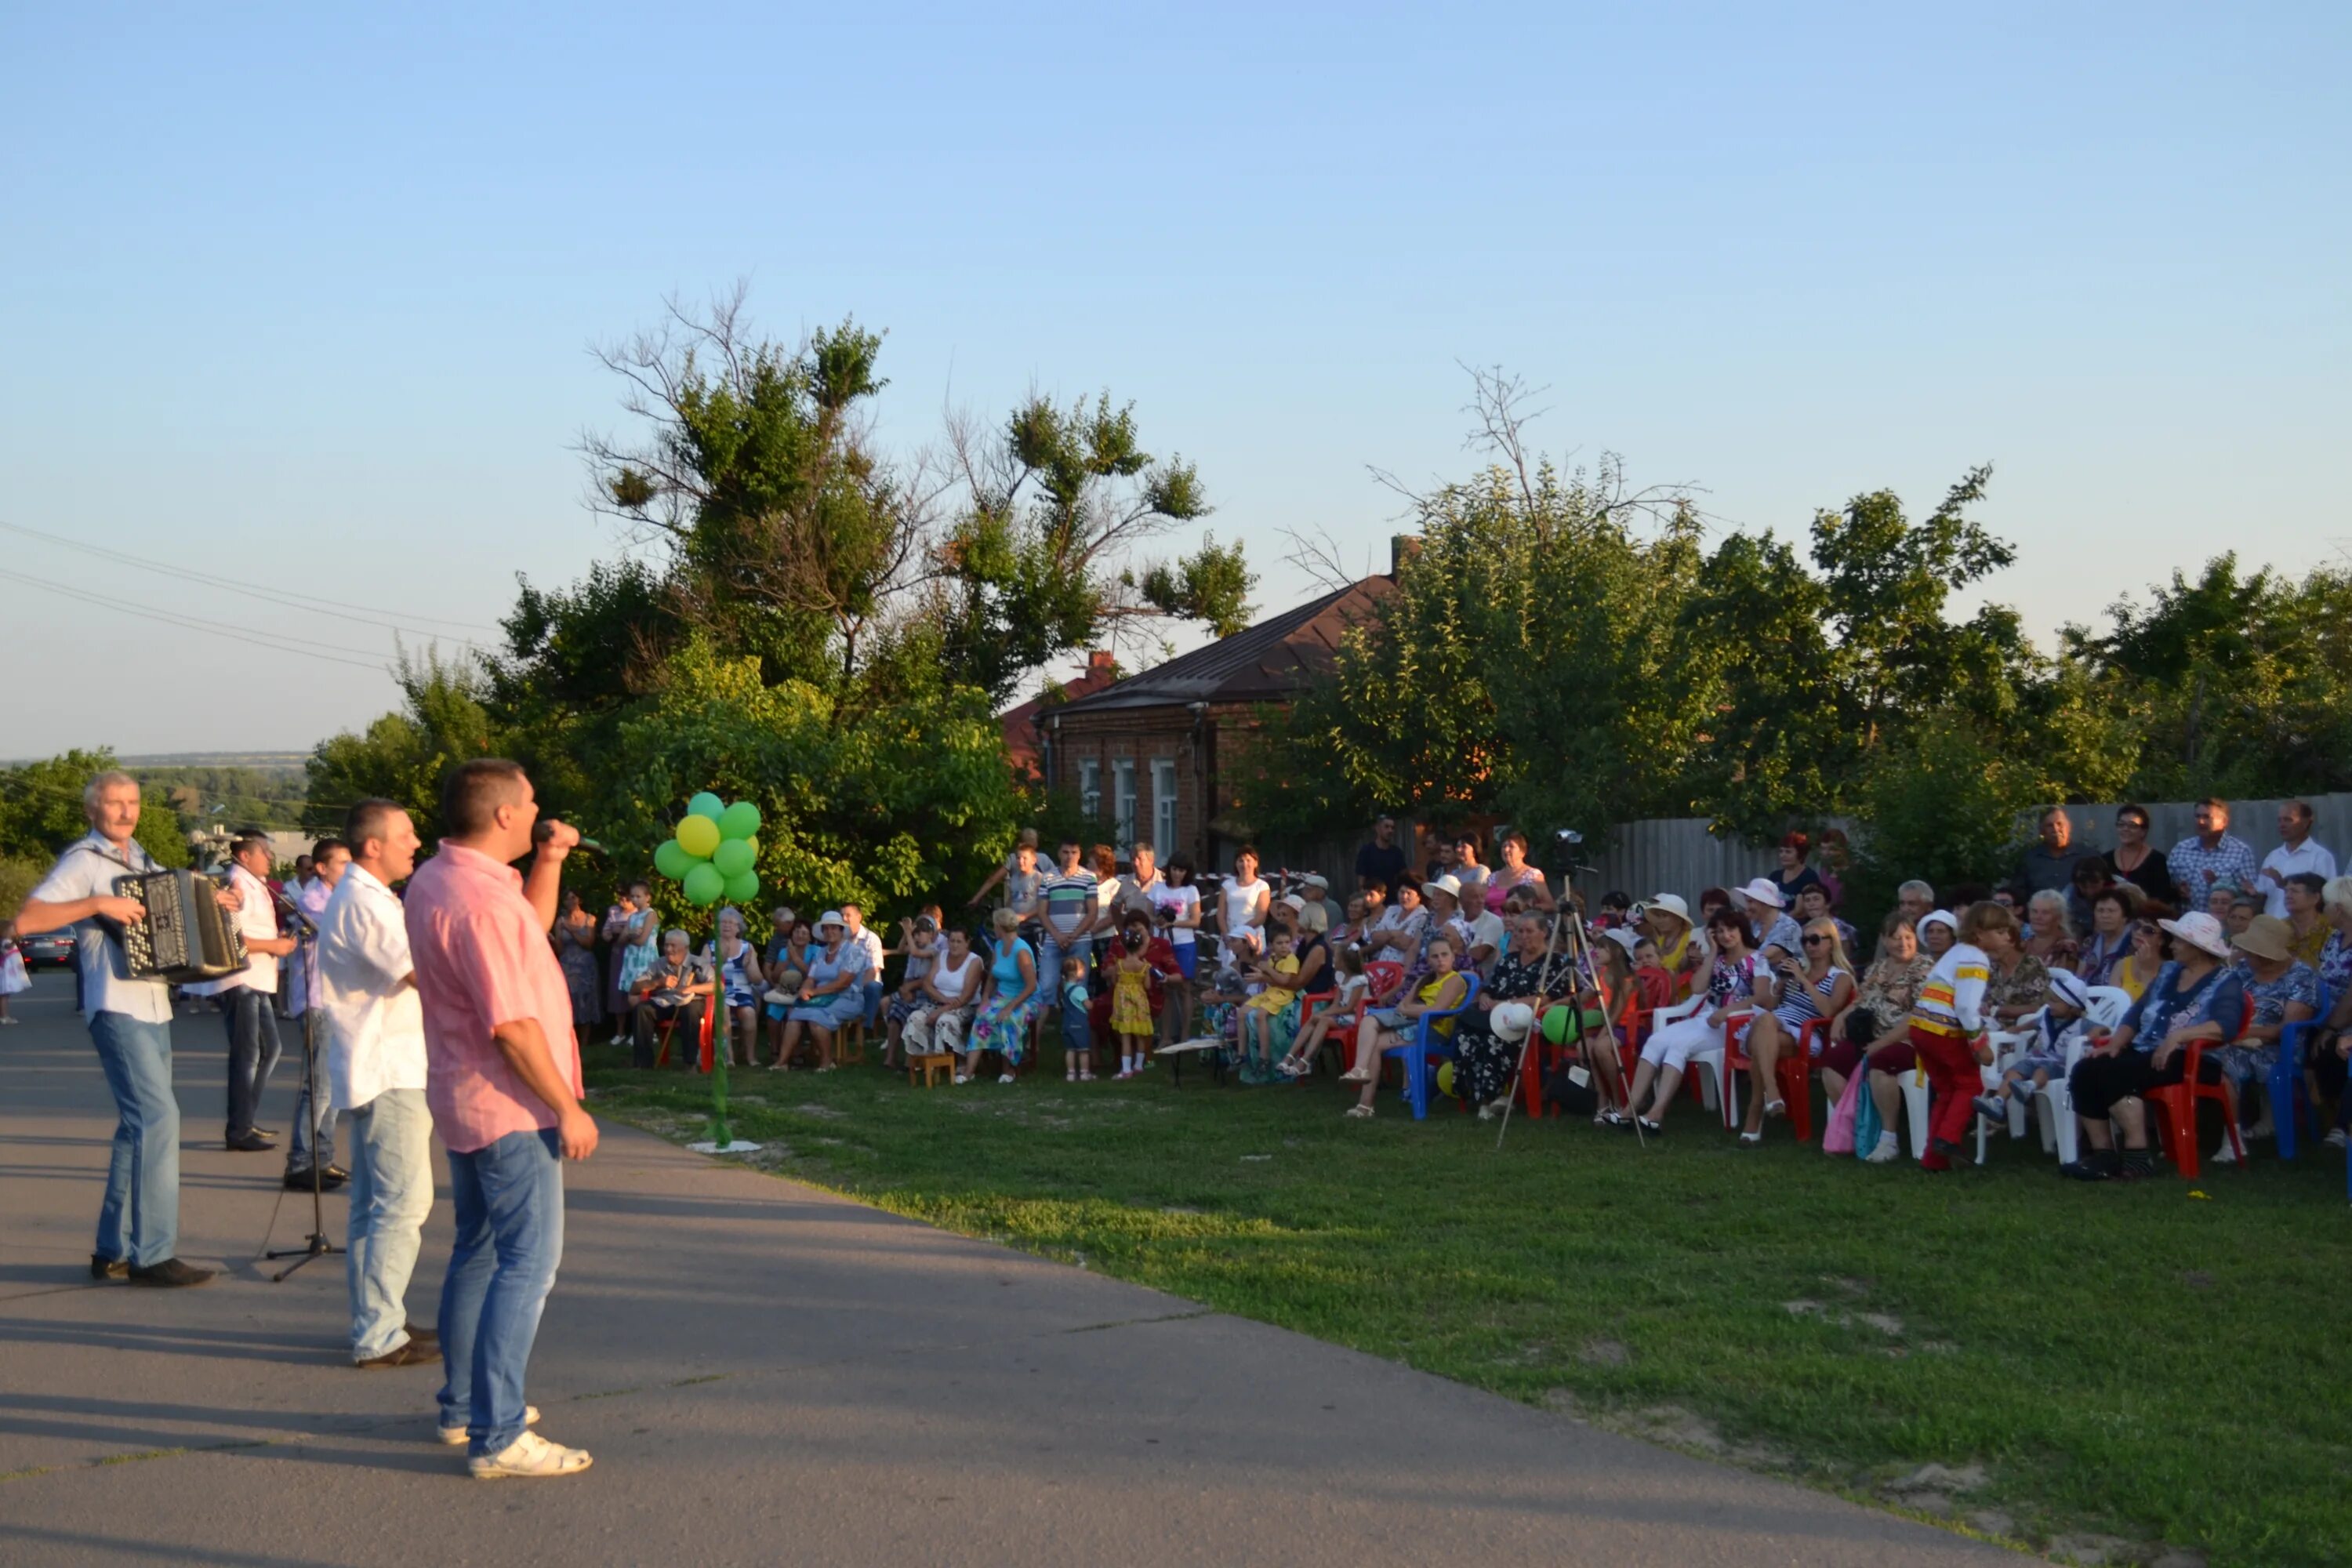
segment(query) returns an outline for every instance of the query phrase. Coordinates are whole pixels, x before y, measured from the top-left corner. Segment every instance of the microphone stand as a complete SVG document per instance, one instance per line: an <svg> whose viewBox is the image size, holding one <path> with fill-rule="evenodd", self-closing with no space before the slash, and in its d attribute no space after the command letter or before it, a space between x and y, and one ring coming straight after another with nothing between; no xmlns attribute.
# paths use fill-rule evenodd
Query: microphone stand
<svg viewBox="0 0 2352 1568"><path fill-rule="evenodd" d="M290 1258L296 1260L270 1277L272 1283L281 1282L309 1262L321 1257L343 1254L346 1249L332 1244L326 1231L323 1216L323 1161L320 1158L319 1141L320 1103L315 1067L315 1019L320 1014L309 955L318 938L317 928L297 904L281 894L278 902L295 922L299 944L296 956L303 961L306 1007L301 1020L304 1065L304 1091L309 1102L312 1156L310 1163L313 1228L301 1247L265 1251L267 1261ZM281 1183L278 1201L274 1206L269 1229L273 1231L285 1190Z"/></svg>

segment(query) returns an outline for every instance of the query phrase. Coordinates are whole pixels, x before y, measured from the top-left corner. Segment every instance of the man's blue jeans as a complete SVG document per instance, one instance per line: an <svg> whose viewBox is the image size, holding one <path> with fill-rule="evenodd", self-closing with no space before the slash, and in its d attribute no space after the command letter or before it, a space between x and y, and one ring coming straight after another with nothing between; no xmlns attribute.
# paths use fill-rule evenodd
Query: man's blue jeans
<svg viewBox="0 0 2352 1568"><path fill-rule="evenodd" d="M349 1194L347 1273L352 1310L352 1345L355 1363L386 1354L407 1342L404 1297L420 1247L421 1229L435 1199L430 1154L433 1122L422 1089L387 1089L351 1113L352 1169Z"/></svg>
<svg viewBox="0 0 2352 1568"><path fill-rule="evenodd" d="M172 1079L170 1024L143 1022L119 1012L100 1012L90 1019L89 1028L120 1117L111 1144L106 1188L93 1249L99 1256L146 1268L167 1260L176 1255L180 1178L179 1163L180 1118Z"/></svg>
<svg viewBox="0 0 2352 1568"><path fill-rule="evenodd" d="M263 1089L281 1051L271 994L236 984L219 994L228 1045L227 1135L232 1141L252 1132Z"/></svg>
<svg viewBox="0 0 2352 1568"><path fill-rule="evenodd" d="M439 1395L442 1428L466 1427L471 1457L499 1454L525 1430L524 1375L541 1314L561 1259L564 1223L561 1148L554 1130L511 1133L478 1151L450 1153L457 1242L444 1284L438 1322L446 1381Z"/></svg>
<svg viewBox="0 0 2352 1568"><path fill-rule="evenodd" d="M335 1119L327 1081L328 1069L323 1013L310 1008L294 1022L309 1045L309 1074L298 1092L287 1170L290 1173L308 1173L315 1163L332 1164L335 1154Z"/></svg>

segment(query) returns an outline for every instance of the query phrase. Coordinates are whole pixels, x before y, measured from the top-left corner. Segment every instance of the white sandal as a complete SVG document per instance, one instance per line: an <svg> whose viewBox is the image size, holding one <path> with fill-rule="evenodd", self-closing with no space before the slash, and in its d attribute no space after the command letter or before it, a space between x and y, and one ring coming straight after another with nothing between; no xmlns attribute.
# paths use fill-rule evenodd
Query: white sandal
<svg viewBox="0 0 2352 1568"><path fill-rule="evenodd" d="M586 1450L553 1444L527 1429L499 1455L468 1458L468 1471L474 1479L548 1478L580 1473L592 1466L593 1458Z"/></svg>
<svg viewBox="0 0 2352 1568"><path fill-rule="evenodd" d="M1358 1105L1349 1108L1343 1112L1344 1117L1350 1119L1371 1119L1375 1114L1373 1107Z"/></svg>
<svg viewBox="0 0 2352 1568"><path fill-rule="evenodd" d="M1017 1081L1014 1074L1009 1072L1001 1075L997 1080L1000 1085L1013 1085Z"/></svg>

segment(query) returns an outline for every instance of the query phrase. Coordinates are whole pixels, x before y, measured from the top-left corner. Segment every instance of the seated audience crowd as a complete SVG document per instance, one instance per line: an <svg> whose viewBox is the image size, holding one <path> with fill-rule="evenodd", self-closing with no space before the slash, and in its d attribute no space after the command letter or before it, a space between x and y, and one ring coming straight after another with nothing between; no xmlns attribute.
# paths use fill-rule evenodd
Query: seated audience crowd
<svg viewBox="0 0 2352 1568"><path fill-rule="evenodd" d="M1903 882L1865 942L1847 916L1844 836L1791 833L1778 847L1776 869L1731 890L1669 891L1562 898L1534 866L1520 833L1435 835L1426 865L1413 866L1391 816L1379 820L1342 902L1321 874L1267 871L1246 846L1226 876L1202 876L1186 856L1065 840L1046 861L1030 831L971 902L995 908L977 930L950 926L936 906L906 919L888 949L851 905L816 916L775 908L763 947L730 908L698 956L682 931L660 932L643 883L624 889L598 930L583 912L562 936L593 989L593 942L602 934L616 1035L646 1068L680 1026L740 1064L833 1071L876 1034L886 1068L947 1058L954 1083L1017 1083L1052 1034L1068 1082L1134 1079L1167 1055L1193 1056L1245 1085L1297 1083L1328 1069L1355 1090L1345 1114L1370 1119L1408 1047L1444 1060L1438 1090L1489 1119L1519 1099L1647 1139L1664 1133L1677 1099L1738 1097L1738 1144L1761 1144L1818 1073L1832 1130L1866 1163L1896 1161L1907 1116L1924 1169L1948 1170L1979 1121L2007 1131L2013 1113L2073 1117L2080 1152L2063 1173L2085 1180L2147 1176L2171 1124L2149 1108L2194 1073L2231 1118L2213 1159L2231 1163L2303 1106L2337 1148L2352 1128L2352 891L2300 802L2281 808L2278 846L2262 858L2231 830L2227 803L2205 800L2192 836L2159 851L2145 807L2122 807L2108 852L2083 847L2067 809L2046 810L2011 879L1993 889Z"/></svg>

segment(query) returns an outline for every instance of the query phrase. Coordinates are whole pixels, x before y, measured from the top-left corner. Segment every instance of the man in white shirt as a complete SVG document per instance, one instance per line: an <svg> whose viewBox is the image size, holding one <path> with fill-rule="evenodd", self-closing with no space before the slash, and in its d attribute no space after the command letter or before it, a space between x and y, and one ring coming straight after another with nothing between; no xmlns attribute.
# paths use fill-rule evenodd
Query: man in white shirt
<svg viewBox="0 0 2352 1568"><path fill-rule="evenodd" d="M866 1024L869 1030L877 1025L884 988L882 979L885 954L883 942L879 934L864 924L861 906L855 902L845 902L840 908L846 931L846 945L857 946L866 955L867 971L861 984L866 1001Z"/></svg>
<svg viewBox="0 0 2352 1568"><path fill-rule="evenodd" d="M409 1328L404 1300L419 1250L421 1228L433 1203L432 1119L425 1101L426 1046L402 904L389 888L413 872L419 838L406 812L389 801L369 800L353 806L347 819L346 843L323 841L317 853L322 874L335 877L332 893L321 912L317 947L318 1007L325 1021L329 1113L349 1111L352 1157L347 1276L352 1300L352 1352L355 1365L371 1368L437 1363L438 1342L432 1331ZM330 843L341 867L329 874Z"/></svg>
<svg viewBox="0 0 2352 1568"><path fill-rule="evenodd" d="M2330 880L2337 874L2337 861L2331 851L2310 837L2315 820L2313 809L2305 801L2292 800L2281 805L2276 821L2282 842L2264 858L2257 879L2257 889L2266 895L2266 912L2273 918L2285 919L2287 912L2284 889L2287 879L2298 873L2310 873Z"/></svg>
<svg viewBox="0 0 2352 1568"><path fill-rule="evenodd" d="M294 1127L284 1181L289 1189L308 1190L312 1184L314 1161L319 1167L319 1184L329 1191L342 1184L348 1174L334 1164L334 1111L328 1090L327 1040L322 1033L317 944L314 933L320 929L334 891L352 860L341 840L328 837L316 842L311 857L312 876L288 888L300 919L295 922L299 957L282 970L290 994L289 1013L301 1027L310 1069L298 1093Z"/></svg>
<svg viewBox="0 0 2352 1568"><path fill-rule="evenodd" d="M228 1043L226 1148L240 1152L264 1152L277 1147L270 1135L254 1125L263 1090L282 1050L273 1005L278 983L278 958L294 951L295 940L278 935L272 894L265 879L272 868L272 845L267 837L249 833L232 843L228 886L240 900L235 917L249 957L246 970L216 982L188 987L191 994L218 996Z"/></svg>
<svg viewBox="0 0 2352 1568"><path fill-rule="evenodd" d="M83 794L91 832L70 847L15 916L18 934L30 936L70 926L75 930L83 1014L119 1111L89 1273L93 1279L127 1278L134 1284L164 1287L200 1286L213 1278L215 1271L190 1267L176 1257L179 1197L179 1112L172 1079L170 987L162 981L126 978L119 947L101 921L123 925L144 919L143 906L113 891L118 876L159 868L133 837L141 813L140 785L126 773L109 770L91 778ZM221 893L222 907L233 908L233 894Z"/></svg>

